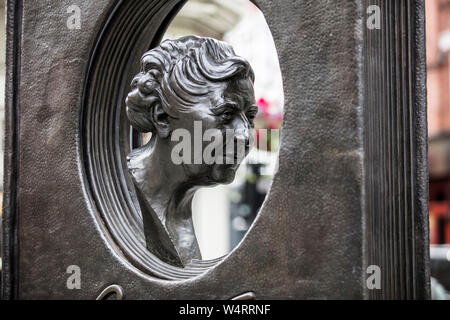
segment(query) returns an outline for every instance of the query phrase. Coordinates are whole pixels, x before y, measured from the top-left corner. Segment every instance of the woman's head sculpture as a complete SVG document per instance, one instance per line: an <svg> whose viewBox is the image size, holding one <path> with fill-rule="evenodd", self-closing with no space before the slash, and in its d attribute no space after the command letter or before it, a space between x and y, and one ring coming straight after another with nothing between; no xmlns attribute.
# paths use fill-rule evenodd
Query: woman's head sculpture
<svg viewBox="0 0 450 320"><path fill-rule="evenodd" d="M200 187L232 182L238 167L252 146L251 131L257 111L253 89L254 73L248 62L235 54L231 46L215 39L190 36L175 40L168 40L144 54L141 60L141 70L132 81L131 90L126 99L127 114L131 124L138 132L151 133L151 139L147 144L132 151L128 157L128 167L135 186L143 218L147 248L161 259L179 266L184 266L194 259L201 259L192 221L191 204L195 192Z"/></svg>

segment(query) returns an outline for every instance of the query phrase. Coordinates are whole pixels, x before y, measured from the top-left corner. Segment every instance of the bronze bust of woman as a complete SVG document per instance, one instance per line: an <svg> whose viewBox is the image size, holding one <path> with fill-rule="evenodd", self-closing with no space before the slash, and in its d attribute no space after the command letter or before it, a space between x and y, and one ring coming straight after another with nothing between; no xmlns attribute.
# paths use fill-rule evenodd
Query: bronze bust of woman
<svg viewBox="0 0 450 320"><path fill-rule="evenodd" d="M127 114L131 124L139 132L152 134L150 141L141 147L134 150L128 156L128 168L135 186L143 218L147 248L161 259L178 266L185 266L195 259L202 259L193 228L191 205L195 191L202 186L231 183L243 157L237 157L235 146L230 149L228 145L245 145L245 157L252 146L251 131L257 111L253 89L254 75L252 68L246 60L236 55L229 44L213 39L190 36L175 40L168 40L144 54L141 60L141 70L132 81L131 90L126 99ZM221 151L214 155L216 160L220 158L225 161L191 161L191 152L180 155L189 161L178 162L173 160L174 151L179 143L174 137L174 132L188 133L192 137L196 136L196 130L200 130L201 136L209 129L214 129L223 136ZM208 142L202 141L190 141L189 146L198 150L197 142L203 149Z"/></svg>

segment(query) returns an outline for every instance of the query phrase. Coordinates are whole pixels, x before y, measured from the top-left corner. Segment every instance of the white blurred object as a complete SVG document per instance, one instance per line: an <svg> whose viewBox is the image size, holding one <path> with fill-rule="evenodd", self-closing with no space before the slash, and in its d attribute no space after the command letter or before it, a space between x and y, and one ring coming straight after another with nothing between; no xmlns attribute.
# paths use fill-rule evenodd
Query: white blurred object
<svg viewBox="0 0 450 320"><path fill-rule="evenodd" d="M450 298L450 296L445 289L438 281L438 280L432 277L430 278L431 290L431 299L434 300L449 300Z"/></svg>
<svg viewBox="0 0 450 320"><path fill-rule="evenodd" d="M430 256L432 260L446 260L450 262L450 245L433 245L431 246L430 247Z"/></svg>
<svg viewBox="0 0 450 320"><path fill-rule="evenodd" d="M222 40L224 34L233 28L239 21L249 2L248 0L189 0L176 16L162 39L174 39L188 35L194 35L206 37L211 37Z"/></svg>

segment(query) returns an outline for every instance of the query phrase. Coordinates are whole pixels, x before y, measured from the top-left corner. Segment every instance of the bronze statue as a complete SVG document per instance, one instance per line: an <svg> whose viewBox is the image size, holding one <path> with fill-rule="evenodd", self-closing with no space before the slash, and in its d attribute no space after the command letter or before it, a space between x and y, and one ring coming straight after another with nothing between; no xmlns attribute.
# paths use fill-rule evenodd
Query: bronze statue
<svg viewBox="0 0 450 320"><path fill-rule="evenodd" d="M248 62L235 54L231 46L215 39L190 36L175 40L168 40L144 54L141 60L141 72L135 76L131 85L132 89L126 100L127 114L132 126L141 133L152 133L150 142L132 151L128 157L128 167L134 183L143 218L147 248L161 259L178 266L185 266L194 259L202 259L193 227L191 205L195 191L200 187L232 182L243 157L236 157L236 147L226 148L230 144L245 146L245 157L252 146L250 131L258 109L255 103L253 84L254 80L254 73ZM173 162L173 152L178 143L171 135L179 129L194 135L199 123L203 134L210 129L216 129L223 137L223 153L214 155L227 161L209 163L194 161L186 161L179 163ZM231 129L233 133L231 141L228 134ZM202 140L202 148L206 147L206 142ZM190 154L181 155L190 158Z"/></svg>

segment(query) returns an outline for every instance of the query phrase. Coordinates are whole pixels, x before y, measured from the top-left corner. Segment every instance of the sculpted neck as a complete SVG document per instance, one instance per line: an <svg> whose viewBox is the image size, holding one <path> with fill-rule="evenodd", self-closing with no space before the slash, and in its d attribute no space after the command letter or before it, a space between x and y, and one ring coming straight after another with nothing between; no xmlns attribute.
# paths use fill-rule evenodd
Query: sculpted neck
<svg viewBox="0 0 450 320"><path fill-rule="evenodd" d="M158 138L154 138L146 145L132 152L129 157L128 162L128 167L135 183L136 187L141 191L147 206L151 207L156 215L157 221L149 221L155 223L159 227L164 229L169 236L169 241L158 241L161 239L153 239L168 246L171 244L175 248L166 248L167 250L176 252L183 265L187 264L194 259L201 259L200 251L198 245L194 232L192 217L192 200L195 192L198 188L190 181L185 172L183 166L174 164L170 159L171 151L168 145ZM150 217L144 217L144 224L150 220L155 220L154 216ZM155 234L146 234L146 237L155 237ZM164 235L160 234L157 236L161 237Z"/></svg>

